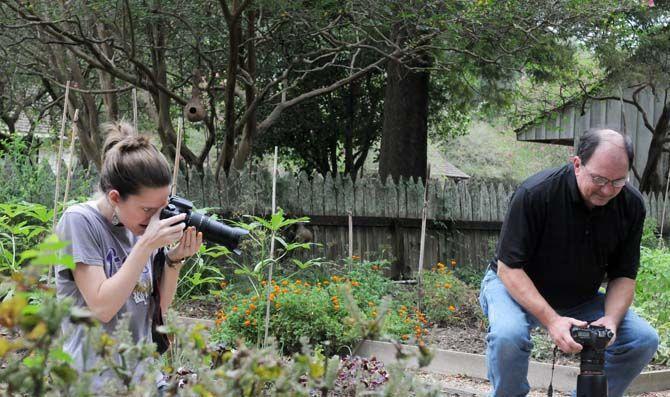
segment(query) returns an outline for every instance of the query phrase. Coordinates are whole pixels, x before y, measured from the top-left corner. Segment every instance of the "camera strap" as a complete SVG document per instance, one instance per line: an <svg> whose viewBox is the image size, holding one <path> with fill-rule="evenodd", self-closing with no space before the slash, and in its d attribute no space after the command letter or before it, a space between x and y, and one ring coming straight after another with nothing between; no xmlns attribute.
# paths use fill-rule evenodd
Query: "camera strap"
<svg viewBox="0 0 670 397"><path fill-rule="evenodd" d="M552 365L550 381L547 391L547 395L548 397L552 397L553 395L553 378L556 360L557 351L558 349L557 345L555 345L553 351Z"/></svg>

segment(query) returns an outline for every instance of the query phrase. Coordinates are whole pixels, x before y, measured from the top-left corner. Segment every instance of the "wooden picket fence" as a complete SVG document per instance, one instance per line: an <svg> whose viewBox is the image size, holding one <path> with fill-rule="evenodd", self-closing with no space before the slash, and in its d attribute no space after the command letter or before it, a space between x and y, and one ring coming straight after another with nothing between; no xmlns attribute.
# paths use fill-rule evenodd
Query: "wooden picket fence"
<svg viewBox="0 0 670 397"><path fill-rule="evenodd" d="M349 251L348 216L351 212L353 224L353 254L365 258L387 257L395 263L394 272L407 274L418 267L420 226L423 205L424 185L422 181L402 180L397 184L390 178L384 183L375 176L365 176L354 182L348 177L315 175L310 177L302 172L297 177L290 175L279 176L277 184L277 204L290 217L306 216L310 218L309 227L318 246L307 255L335 259L347 257ZM451 260L483 270L491 258L513 187L501 184L496 185L475 182L431 181L428 185L428 228L424 266L429 267L440 261L448 264ZM182 176L179 182L180 194L192 199L198 207L216 207L229 216L238 216L243 214L268 215L271 207L271 174L264 170L247 169L242 172L220 177L217 182L211 174Z"/></svg>
<svg viewBox="0 0 670 397"><path fill-rule="evenodd" d="M384 257L392 259L395 264L394 272L407 274L418 267L420 228L424 189L423 181L403 180L396 184L390 177L384 184L374 175L363 176L354 183L349 177L312 175L302 173L297 176L286 174L278 178L277 204L290 217L306 216L310 218L309 227L318 246L304 256L344 259L349 253L348 217L351 213L353 224L353 254L366 259ZM424 269L438 262L450 263L454 259L456 263L483 270L493 255L498 236L514 186L471 181L431 180L428 186L428 225ZM192 172L179 177L178 194L192 200L198 209L210 209L236 219L244 215L267 216L271 211L271 173L264 169L248 168L241 172L233 172L216 180L212 174L207 172L203 175ZM663 215L663 195L644 195L648 216L660 220ZM95 175L82 176L76 171L72 188L80 192L94 191ZM53 200L53 189L48 185L54 178L41 188L40 195L45 194L44 204ZM664 233L670 229L670 209L666 209Z"/></svg>

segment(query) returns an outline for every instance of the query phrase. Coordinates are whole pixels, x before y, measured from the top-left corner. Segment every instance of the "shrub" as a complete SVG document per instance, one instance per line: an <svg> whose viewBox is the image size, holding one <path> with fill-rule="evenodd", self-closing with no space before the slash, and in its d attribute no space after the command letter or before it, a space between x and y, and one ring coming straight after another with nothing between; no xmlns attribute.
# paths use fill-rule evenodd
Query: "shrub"
<svg viewBox="0 0 670 397"><path fill-rule="evenodd" d="M11 278L0 275L0 282L11 284L18 293L11 297L5 296L0 308L0 323L13 337L0 336L0 389L4 395L50 395L91 396L91 378L103 370L110 370L111 378L102 393L106 395L131 396L155 394L158 359L153 361L140 376L137 372L137 364L156 357L154 344L133 343L127 324L128 318L120 322L115 335L105 334L87 311L70 307L70 302L56 299L52 290L48 290L38 281L45 268L36 266L57 263L73 268L72 257L53 255L65 244L52 238L21 255L31 262L22 272L22 276ZM437 396L437 391L424 388L402 369L400 365L387 368L378 360L355 357L326 357L318 350L312 350L305 339L300 352L288 357L280 356L273 345L263 349L251 349L239 344L232 350L209 344L201 326L188 329L176 325L171 311L166 325L158 329L172 334L174 338L170 353L164 357L162 372L168 376L167 395L201 396L318 395L328 396L356 395L371 391L379 395L396 396ZM85 326L88 341L102 360L97 365L81 374L74 370L72 358L61 349L60 323L67 318ZM350 281L338 280L321 290L342 292ZM426 365L431 361L428 350L420 349L417 357L420 364ZM351 324L351 328L358 328L365 334L371 333L362 325ZM304 283L295 282L296 288L305 288ZM36 300L31 297L38 292L43 298ZM403 353L409 360L414 355Z"/></svg>
<svg viewBox="0 0 670 397"><path fill-rule="evenodd" d="M477 293L464 282L457 278L452 271L448 270L444 264L439 263L433 268L424 274L423 278L424 288L424 295L423 306L425 309L425 313L429 320L441 326L471 324L481 321L482 317L477 300Z"/></svg>
<svg viewBox="0 0 670 397"><path fill-rule="evenodd" d="M348 312L341 306L343 295L337 288L344 283L355 292L357 284L334 275L332 279L314 283L305 282L299 279L292 281L285 279L272 284L270 297L271 303L271 312L269 333L273 335L282 351L286 353L300 352L302 336L311 344L322 344L325 354L331 354L339 351L345 346L350 346L360 337L350 322L346 321ZM267 298L254 292L246 294L233 293L222 297L224 309L217 314L217 323L221 326L215 333L215 338L228 344L234 344L239 337L252 344L258 344L264 336L265 303Z"/></svg>
<svg viewBox="0 0 670 397"><path fill-rule="evenodd" d="M643 232L641 240L641 246L649 248L657 248L659 245L659 237L657 229L658 226L656 221L654 218L646 217L643 228Z"/></svg>
<svg viewBox="0 0 670 397"><path fill-rule="evenodd" d="M7 272L12 273L17 272L25 259L20 256L20 253L35 246L46 234L50 228L53 216L53 211L40 204L23 203L6 203L0 204L0 272Z"/></svg>
<svg viewBox="0 0 670 397"><path fill-rule="evenodd" d="M638 313L642 316L658 331L660 338L660 345L654 361L661 363L668 363L670 359L670 307L668 303L670 299L670 250L663 248L653 249L641 247L641 264L637 278L635 300L634 305Z"/></svg>
<svg viewBox="0 0 670 397"><path fill-rule="evenodd" d="M6 151L0 157L0 172L4 181L11 181L11 183L0 184L0 202L10 202L14 203L25 201L49 205L53 205L56 178L49 164L45 159L40 160L36 148L29 148L23 138L17 136L3 142ZM86 170L78 167L73 170L68 197L76 199L89 196L92 191L93 181L95 177L91 172L90 168ZM61 163L61 192L62 196L66 183L67 171L67 164Z"/></svg>

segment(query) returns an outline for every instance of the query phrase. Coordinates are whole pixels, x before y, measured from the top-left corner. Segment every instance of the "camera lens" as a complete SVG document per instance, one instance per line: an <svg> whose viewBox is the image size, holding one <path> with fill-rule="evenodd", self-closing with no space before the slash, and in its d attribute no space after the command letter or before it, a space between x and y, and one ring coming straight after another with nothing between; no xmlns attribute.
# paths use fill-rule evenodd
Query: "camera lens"
<svg viewBox="0 0 670 397"><path fill-rule="evenodd" d="M244 229L235 227L231 227L216 221L205 215L195 212L191 212L186 226L193 226L203 233L203 237L208 241L226 246L230 250L239 254L237 249L241 237L249 233Z"/></svg>

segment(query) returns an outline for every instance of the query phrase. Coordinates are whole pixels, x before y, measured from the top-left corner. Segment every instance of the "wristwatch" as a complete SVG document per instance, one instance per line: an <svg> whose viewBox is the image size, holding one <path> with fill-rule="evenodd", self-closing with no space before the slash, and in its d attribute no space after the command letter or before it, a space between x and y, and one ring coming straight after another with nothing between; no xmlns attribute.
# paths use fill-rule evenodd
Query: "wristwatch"
<svg viewBox="0 0 670 397"><path fill-rule="evenodd" d="M165 262L168 267L173 268L177 266L175 265L179 265L183 264L184 260L183 258L179 260L175 261L170 258L166 253L165 258Z"/></svg>

